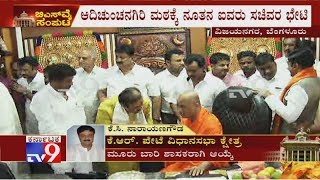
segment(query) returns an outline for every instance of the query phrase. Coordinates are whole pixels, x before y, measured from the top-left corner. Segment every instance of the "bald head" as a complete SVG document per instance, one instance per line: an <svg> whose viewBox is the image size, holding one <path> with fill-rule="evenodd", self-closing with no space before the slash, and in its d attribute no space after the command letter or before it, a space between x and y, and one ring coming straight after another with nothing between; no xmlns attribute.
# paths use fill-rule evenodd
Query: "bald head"
<svg viewBox="0 0 320 180"><path fill-rule="evenodd" d="M200 101L199 97L197 93L193 91L190 91L183 93L179 96L178 100L178 104L182 102L184 102L192 104L196 104L200 105Z"/></svg>
<svg viewBox="0 0 320 180"><path fill-rule="evenodd" d="M197 117L197 116L201 109L201 106L200 99L197 93L193 91L187 91L189 92L182 93L179 97L177 102L178 110L180 114L183 118L192 118Z"/></svg>

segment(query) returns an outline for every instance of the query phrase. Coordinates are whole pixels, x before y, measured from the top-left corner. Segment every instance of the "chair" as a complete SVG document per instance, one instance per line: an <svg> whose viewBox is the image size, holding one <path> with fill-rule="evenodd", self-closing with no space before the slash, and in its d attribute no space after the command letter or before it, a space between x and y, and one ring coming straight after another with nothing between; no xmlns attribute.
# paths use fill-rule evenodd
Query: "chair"
<svg viewBox="0 0 320 180"><path fill-rule="evenodd" d="M229 87L229 88L220 93L216 98L213 105L212 110L213 114L219 119L223 127L224 134L269 134L270 132L272 117L272 112L262 97L254 94L251 89L244 87Z"/></svg>

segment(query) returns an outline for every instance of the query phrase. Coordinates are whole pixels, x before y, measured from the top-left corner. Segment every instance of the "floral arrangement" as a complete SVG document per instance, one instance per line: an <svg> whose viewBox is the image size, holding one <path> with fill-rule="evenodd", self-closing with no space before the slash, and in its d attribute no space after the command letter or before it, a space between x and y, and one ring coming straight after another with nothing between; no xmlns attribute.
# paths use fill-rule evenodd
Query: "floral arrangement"
<svg viewBox="0 0 320 180"><path fill-rule="evenodd" d="M42 40L48 38L63 37L82 36L89 36L94 35L97 40L99 49L100 50L102 62L101 67L104 68L108 68L107 58L105 46L101 40L100 35L99 33L95 32L88 30L90 31L74 32L57 33L47 34L43 34L43 35L38 37L36 42L35 55L38 60L41 52L42 45L41 47ZM42 71L42 67L39 67L39 70Z"/></svg>

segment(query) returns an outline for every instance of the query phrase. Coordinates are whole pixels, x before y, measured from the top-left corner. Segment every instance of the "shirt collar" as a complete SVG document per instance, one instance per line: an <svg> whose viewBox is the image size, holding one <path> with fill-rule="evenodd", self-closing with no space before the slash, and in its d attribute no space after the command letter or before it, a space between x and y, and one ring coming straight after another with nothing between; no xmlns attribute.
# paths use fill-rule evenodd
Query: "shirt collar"
<svg viewBox="0 0 320 180"><path fill-rule="evenodd" d="M42 73L41 73L37 71L36 75L35 76L29 84L36 82L43 81L43 79L41 77ZM27 80L25 77L24 79L27 81Z"/></svg>
<svg viewBox="0 0 320 180"><path fill-rule="evenodd" d="M94 66L90 74L91 74L95 75L97 70L97 66ZM87 74L88 74L82 67L81 68L82 73Z"/></svg>
<svg viewBox="0 0 320 180"><path fill-rule="evenodd" d="M64 98L62 94L57 91L52 87L50 83L45 86L48 88L49 92L51 92L54 96L59 97L60 97ZM70 88L66 93L70 98L70 92L69 94Z"/></svg>
<svg viewBox="0 0 320 180"><path fill-rule="evenodd" d="M255 73L251 75L251 76L247 78L244 73L243 70L240 70L239 73L240 76L246 79L249 79L253 77L258 76L260 75L259 71L256 69Z"/></svg>
<svg viewBox="0 0 320 180"><path fill-rule="evenodd" d="M207 83L211 82L209 81L212 80L212 76L213 78L214 76L211 71L207 72L203 80L201 80Z"/></svg>
<svg viewBox="0 0 320 180"><path fill-rule="evenodd" d="M165 69L164 71L165 75L170 76L168 75L175 77L177 76L174 76L174 75L170 73L168 69ZM178 76L179 77L185 74L186 74L186 72L185 68L183 68Z"/></svg>
<svg viewBox="0 0 320 180"><path fill-rule="evenodd" d="M88 151L86 147L85 149L81 144L78 144L78 148L86 152L91 152L92 151L95 149L95 145L93 143L91 149Z"/></svg>
<svg viewBox="0 0 320 180"><path fill-rule="evenodd" d="M137 70L138 66L135 62L134 65L130 72L128 73L133 73L134 74ZM119 67L116 65L116 71L119 73L123 74Z"/></svg>

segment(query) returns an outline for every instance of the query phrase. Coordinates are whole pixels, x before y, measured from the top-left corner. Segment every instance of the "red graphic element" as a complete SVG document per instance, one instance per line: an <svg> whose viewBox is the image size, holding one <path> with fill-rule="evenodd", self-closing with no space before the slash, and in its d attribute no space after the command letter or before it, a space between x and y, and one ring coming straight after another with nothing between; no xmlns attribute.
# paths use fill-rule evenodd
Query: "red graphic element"
<svg viewBox="0 0 320 180"><path fill-rule="evenodd" d="M318 37L319 35L320 27L305 28L301 27L291 28L293 27L285 28L277 28L269 27L271 28L251 27L218 27L216 28L212 28L212 37Z"/></svg>
<svg viewBox="0 0 320 180"><path fill-rule="evenodd" d="M61 143L43 143L43 146L45 157L43 161L44 162L57 163L61 162Z"/></svg>
<svg viewBox="0 0 320 180"><path fill-rule="evenodd" d="M26 156L26 136L0 136L1 157L2 158L1 161L20 161L25 162ZM66 136L61 136L60 151L61 157L61 161L65 161L66 159Z"/></svg>
<svg viewBox="0 0 320 180"><path fill-rule="evenodd" d="M47 5L43 6L39 5L23 5L21 6L14 6L14 11L13 13L14 17L13 22L13 26L20 27L70 27L75 17L79 7L78 5L61 5L57 6ZM59 36L59 34L56 35Z"/></svg>

